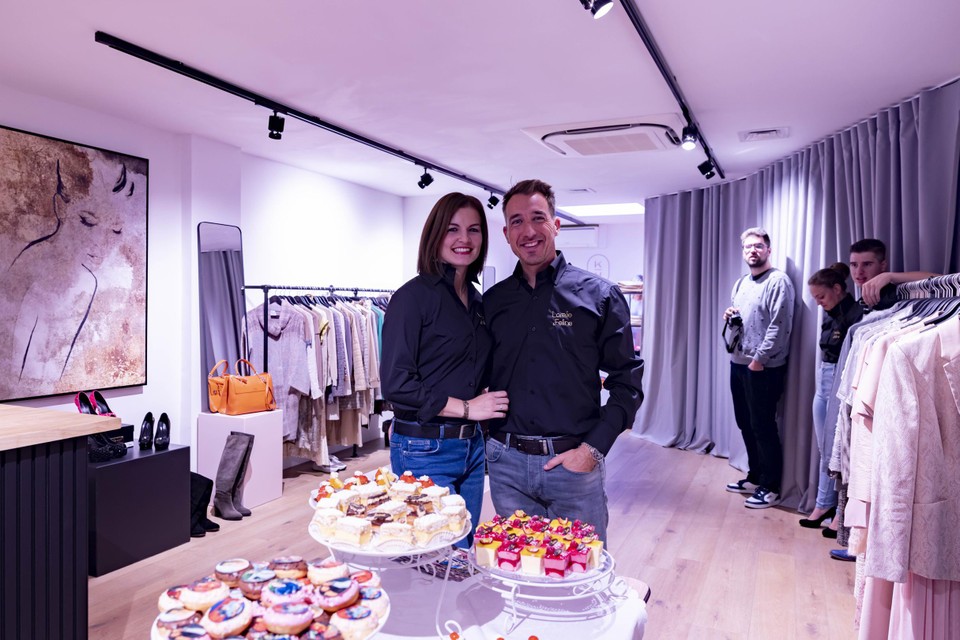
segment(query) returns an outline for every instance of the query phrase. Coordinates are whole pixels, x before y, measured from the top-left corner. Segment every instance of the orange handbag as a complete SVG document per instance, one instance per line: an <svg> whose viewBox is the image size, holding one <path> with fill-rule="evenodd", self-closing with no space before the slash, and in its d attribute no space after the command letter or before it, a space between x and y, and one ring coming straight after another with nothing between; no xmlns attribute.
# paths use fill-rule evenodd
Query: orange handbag
<svg viewBox="0 0 960 640"><path fill-rule="evenodd" d="M258 373L251 363L243 358L235 362L235 375L225 376L225 393L221 407L220 412L229 415L239 415L276 409L272 379L269 373ZM245 362L254 375L246 376L239 375L239 362Z"/></svg>
<svg viewBox="0 0 960 640"><path fill-rule="evenodd" d="M208 374L208 403L210 412L215 413L221 412L225 395L226 380L230 375L228 372L228 364L226 360L219 360ZM222 364L224 369L217 375L214 375Z"/></svg>

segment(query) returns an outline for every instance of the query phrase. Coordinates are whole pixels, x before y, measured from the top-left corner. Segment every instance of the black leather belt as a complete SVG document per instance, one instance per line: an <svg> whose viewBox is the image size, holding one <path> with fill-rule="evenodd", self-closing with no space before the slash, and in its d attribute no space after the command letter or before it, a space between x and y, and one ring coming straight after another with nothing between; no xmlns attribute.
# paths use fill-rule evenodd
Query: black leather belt
<svg viewBox="0 0 960 640"><path fill-rule="evenodd" d="M393 432L403 436L428 439L470 439L475 436L479 427L478 423L448 423L430 422L421 424L397 419L393 420Z"/></svg>
<svg viewBox="0 0 960 640"><path fill-rule="evenodd" d="M560 454L578 447L582 442L579 438L571 437L540 438L521 436L508 433L497 433L490 436L507 446L529 455L551 455L551 444L553 454Z"/></svg>

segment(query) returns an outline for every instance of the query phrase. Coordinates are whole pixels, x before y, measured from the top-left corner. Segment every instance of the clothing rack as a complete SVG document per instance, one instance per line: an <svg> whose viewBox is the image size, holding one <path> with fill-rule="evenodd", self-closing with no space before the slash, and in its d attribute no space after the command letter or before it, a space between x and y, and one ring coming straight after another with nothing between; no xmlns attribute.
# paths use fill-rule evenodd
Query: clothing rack
<svg viewBox="0 0 960 640"><path fill-rule="evenodd" d="M896 292L898 300L928 298L943 298L960 297L960 273L950 274L932 277L908 283L898 284L896 288Z"/></svg>
<svg viewBox="0 0 960 640"><path fill-rule="evenodd" d="M330 285L324 286L280 285L244 285L242 289L257 289L262 291L264 296L263 309L264 332L263 343L263 357L262 373L268 372L268 333L267 329L269 321L268 309L270 290L295 291L329 292L330 297L336 292L353 292L356 299L361 292L368 293L381 293L392 294L396 290L390 289L375 289L356 287L342 287Z"/></svg>

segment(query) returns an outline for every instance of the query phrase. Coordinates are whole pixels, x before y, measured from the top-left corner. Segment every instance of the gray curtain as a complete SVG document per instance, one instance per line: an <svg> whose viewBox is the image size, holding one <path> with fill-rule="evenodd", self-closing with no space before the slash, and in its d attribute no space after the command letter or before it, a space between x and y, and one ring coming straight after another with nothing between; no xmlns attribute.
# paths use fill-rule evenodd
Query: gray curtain
<svg viewBox="0 0 960 640"><path fill-rule="evenodd" d="M790 276L797 290L797 305L780 426L784 452L783 496L786 505L811 510L816 492L818 452L813 434L811 410L817 364L820 315L804 283L813 272L836 261L848 261L850 243L866 236L886 241L891 271L920 270L943 273L960 272L958 177L960 170L960 82L923 93L738 181L646 200L645 299L646 324L643 351L646 360L645 399L634 427L635 433L657 443L730 458L731 464L744 471L747 458L734 419L729 390L729 360L721 341L722 312L729 304L733 282L747 271L741 257L739 234L749 226L763 226L772 235L772 263ZM718 492L733 474L715 479Z"/></svg>

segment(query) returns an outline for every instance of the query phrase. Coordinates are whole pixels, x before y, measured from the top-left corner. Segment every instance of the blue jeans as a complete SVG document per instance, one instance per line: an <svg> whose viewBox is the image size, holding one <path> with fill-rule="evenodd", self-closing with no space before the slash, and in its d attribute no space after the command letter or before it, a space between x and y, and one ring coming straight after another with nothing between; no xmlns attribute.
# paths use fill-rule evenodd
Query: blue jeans
<svg viewBox="0 0 960 640"><path fill-rule="evenodd" d="M777 406L784 389L786 365L755 371L749 370L747 365L731 363L730 384L736 421L743 438L748 458L749 469L747 480L775 493L780 494L782 470L782 451L777 422Z"/></svg>
<svg viewBox="0 0 960 640"><path fill-rule="evenodd" d="M446 487L463 497L472 521L472 529L467 537L456 545L466 549L472 544L473 534L479 522L483 498L484 472L484 447L482 431L478 428L473 438L464 440L454 438L438 439L418 438L392 433L390 437L390 459L393 472L399 475L408 470L415 476L428 475L435 484Z"/></svg>
<svg viewBox="0 0 960 640"><path fill-rule="evenodd" d="M837 506L838 500L834 479L830 477L828 468L830 458L832 454L836 424L826 424L827 405L830 397L836 369L836 363L821 362L818 372L816 390L812 406L814 427L820 456L819 467L819 475L816 502L817 509L828 509Z"/></svg>
<svg viewBox="0 0 960 640"><path fill-rule="evenodd" d="M573 472L560 465L544 472L543 466L554 456L525 454L490 437L486 444L486 451L492 500L497 514L508 516L518 509L525 511L529 515L537 515L555 518L579 519L596 527L596 534L605 542L608 520L607 498L605 492L605 463L600 461L590 473Z"/></svg>

